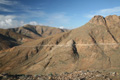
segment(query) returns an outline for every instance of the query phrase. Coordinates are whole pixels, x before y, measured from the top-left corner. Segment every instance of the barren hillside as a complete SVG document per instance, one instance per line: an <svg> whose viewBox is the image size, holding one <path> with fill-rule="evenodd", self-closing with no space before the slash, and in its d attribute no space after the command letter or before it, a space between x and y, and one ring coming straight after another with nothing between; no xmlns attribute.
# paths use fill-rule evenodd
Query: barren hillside
<svg viewBox="0 0 120 80"><path fill-rule="evenodd" d="M120 38L120 16L112 15L106 17L105 18L101 16L94 16L88 23L83 26L73 30L66 32L50 36L49 36L45 38L34 40L12 48L6 51L1 51L0 54L3 57L0 57L0 72L20 73L21 74L41 74L58 73L58 74L66 72L71 72L77 70L115 70L115 69L119 70L120 68L120 53L119 55L120 49L120 44L119 46Z"/></svg>

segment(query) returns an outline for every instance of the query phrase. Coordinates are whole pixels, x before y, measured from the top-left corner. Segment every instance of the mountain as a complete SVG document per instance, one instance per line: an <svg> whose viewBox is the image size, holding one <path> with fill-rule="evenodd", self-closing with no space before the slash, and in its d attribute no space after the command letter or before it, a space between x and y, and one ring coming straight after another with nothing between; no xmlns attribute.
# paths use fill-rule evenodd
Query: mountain
<svg viewBox="0 0 120 80"><path fill-rule="evenodd" d="M0 50L6 49L14 46L18 44L14 42L13 41L12 43L13 39L7 37L1 34L0 35Z"/></svg>
<svg viewBox="0 0 120 80"><path fill-rule="evenodd" d="M6 29L0 29L0 50L11 48L11 47L19 45L22 43L28 41L26 40L30 40L30 38L20 34L10 31Z"/></svg>
<svg viewBox="0 0 120 80"><path fill-rule="evenodd" d="M66 29L62 29L51 27L46 26L42 26L36 25L38 26L30 25L25 25L22 27L14 28L4 29L0 29L0 37L1 35L0 39L1 43L0 46L0 50L7 49L18 45L22 44L27 41L29 41L33 39L41 38L45 37L59 33L69 31Z"/></svg>
<svg viewBox="0 0 120 80"><path fill-rule="evenodd" d="M36 25L38 26L31 25L27 24L29 25L24 25L23 27L13 28L8 29L15 32L29 37L32 38L37 39L35 38L45 37L59 33L69 31L67 29L63 29L52 27L44 26Z"/></svg>
<svg viewBox="0 0 120 80"><path fill-rule="evenodd" d="M120 16L112 15L105 17L101 16L97 15L99 16L94 16L90 21L81 27L62 33L50 36L40 39L34 40L12 48L7 50L8 51L1 51L0 54L1 55L0 60L0 73L5 72L15 74L15 73L20 74L46 74L55 73L60 74L66 72L72 72L78 70L120 70L120 53L119 55L120 49L120 44L119 46L120 38Z"/></svg>

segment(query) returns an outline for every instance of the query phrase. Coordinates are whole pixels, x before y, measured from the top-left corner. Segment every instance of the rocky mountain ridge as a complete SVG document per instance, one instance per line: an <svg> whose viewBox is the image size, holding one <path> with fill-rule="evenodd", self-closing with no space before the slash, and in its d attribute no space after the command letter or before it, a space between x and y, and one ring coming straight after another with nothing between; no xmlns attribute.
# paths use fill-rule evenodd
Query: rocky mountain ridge
<svg viewBox="0 0 120 80"><path fill-rule="evenodd" d="M27 24L28 25L21 26L23 27L13 28L8 29L10 30L17 33L27 36L34 39L36 38L45 37L59 33L69 31L66 29L62 29L53 27L45 26L36 25L35 27L35 25L31 25Z"/></svg>
<svg viewBox="0 0 120 80"><path fill-rule="evenodd" d="M115 15L111 15L106 17L98 16L93 17L89 22L81 27L74 29L70 31L50 36L40 39L34 40L30 42L25 43L19 46L14 47L6 51L1 51L0 54L3 57L0 57L0 72L8 72L12 74L18 73L21 74L44 74L55 73L60 74L66 72L71 72L81 70L115 70L119 71L120 69L120 63L119 65L120 57L120 53L119 55L120 49L120 44L119 46L120 38L120 17Z"/></svg>
<svg viewBox="0 0 120 80"><path fill-rule="evenodd" d="M1 43L0 46L0 50L2 50L14 47L15 46L25 43L25 42L40 38L46 37L52 35L68 31L67 29L62 29L51 27L46 26L42 26L36 25L38 26L30 25L25 25L22 27L14 28L4 29L0 29L0 37L1 35L0 39Z"/></svg>

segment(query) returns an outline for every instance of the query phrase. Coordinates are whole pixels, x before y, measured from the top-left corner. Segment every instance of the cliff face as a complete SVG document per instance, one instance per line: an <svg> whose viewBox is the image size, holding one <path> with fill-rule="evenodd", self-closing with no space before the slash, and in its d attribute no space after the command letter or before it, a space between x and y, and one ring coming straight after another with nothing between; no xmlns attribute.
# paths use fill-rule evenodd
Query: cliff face
<svg viewBox="0 0 120 80"><path fill-rule="evenodd" d="M113 69L120 69L120 62L119 64L120 58L120 53L119 55L120 47L119 43L120 41L120 17L115 15L111 15L106 17L98 16L93 17L88 23L83 26L73 30L59 34L54 35L44 38L35 40L7 50L8 51L1 51L0 54L3 57L0 57L0 72L20 73L23 74L43 74L56 73L71 72L77 70L86 70L88 69L93 70L97 70L106 69L104 70Z"/></svg>

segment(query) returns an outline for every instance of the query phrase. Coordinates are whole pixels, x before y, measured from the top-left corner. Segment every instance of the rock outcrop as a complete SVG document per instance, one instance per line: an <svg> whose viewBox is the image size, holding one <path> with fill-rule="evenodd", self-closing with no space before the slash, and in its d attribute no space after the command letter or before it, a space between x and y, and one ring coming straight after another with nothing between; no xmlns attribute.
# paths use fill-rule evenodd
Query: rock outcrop
<svg viewBox="0 0 120 80"><path fill-rule="evenodd" d="M120 77L119 73L115 72L111 72L101 71L93 71L85 70L87 71L80 70L82 71L75 71L70 73L66 72L62 74L58 75L60 74L53 74L51 73L47 75L31 75L17 74L13 75L9 74L0 74L0 79L2 80L6 80L10 79L14 80L12 79L19 80L27 80L25 79L30 80L119 80L120 78Z"/></svg>
<svg viewBox="0 0 120 80"><path fill-rule="evenodd" d="M106 22L104 17L99 15L95 16L88 22L95 24L100 25L106 25Z"/></svg>

